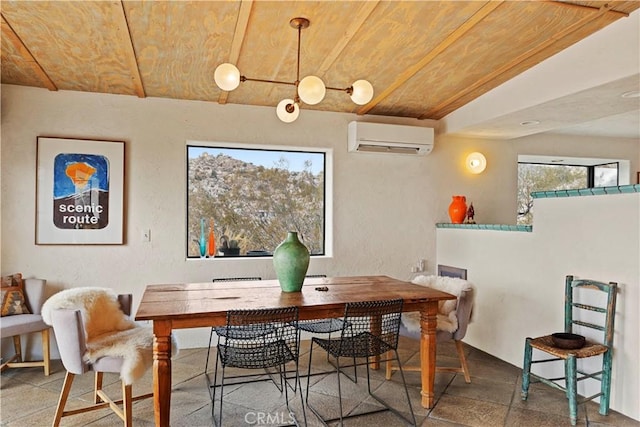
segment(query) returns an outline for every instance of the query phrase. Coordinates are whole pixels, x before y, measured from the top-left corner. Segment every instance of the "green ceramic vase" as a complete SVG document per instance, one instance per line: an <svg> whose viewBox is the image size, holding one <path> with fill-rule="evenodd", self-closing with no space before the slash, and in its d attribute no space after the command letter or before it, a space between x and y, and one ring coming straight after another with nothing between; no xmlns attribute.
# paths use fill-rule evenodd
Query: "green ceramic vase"
<svg viewBox="0 0 640 427"><path fill-rule="evenodd" d="M273 263L276 274L283 292L297 292L301 291L306 273L308 269L310 257L309 252L305 245L299 241L297 232L290 231L285 239L275 250L273 254Z"/></svg>

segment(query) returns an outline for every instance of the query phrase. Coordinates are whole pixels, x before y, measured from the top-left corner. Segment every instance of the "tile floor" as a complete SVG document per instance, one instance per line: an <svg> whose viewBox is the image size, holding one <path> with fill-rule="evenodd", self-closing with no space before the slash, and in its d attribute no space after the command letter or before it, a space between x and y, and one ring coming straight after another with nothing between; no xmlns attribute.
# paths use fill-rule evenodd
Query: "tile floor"
<svg viewBox="0 0 640 427"><path fill-rule="evenodd" d="M465 346L472 379L472 384L466 384L461 374L438 373L436 377L436 404L430 411L420 406L420 372L405 372L418 426L569 426L568 405L563 393L540 384L532 385L528 401L524 402L520 399L520 369L469 346ZM10 369L2 373L0 387L0 426L16 426L35 427L51 425L65 371L60 363L56 361L51 376L45 377L39 368ZM203 372L206 349L184 349L173 360L173 383L171 417L172 426L198 427L212 425L210 400ZM225 388L224 426L259 425L256 417L262 413L271 424L286 413L283 398L270 381ZM311 377L311 398L315 406L330 412L337 404L335 376L316 375ZM599 415L595 404L587 403L579 408L579 425L600 426L640 426L638 422L613 411L606 417ZM401 411L406 412L399 372L395 372L391 381L385 381L382 371L372 371L372 388ZM61 426L121 426L120 420L106 408L96 411L63 418ZM358 411L378 405L366 394L366 381L360 381L356 384L342 380L345 409ZM93 375L76 377L66 409L78 407L91 399ZM391 412L348 419L345 426L401 426L405 424ZM133 403L134 426L153 426L153 401L149 399ZM415 364L419 361L418 342L402 338L400 354L404 364ZM443 344L438 348L438 363L454 365L457 361L454 345ZM112 397L120 394L120 384L116 375L105 375L105 389ZM134 395L151 391L152 379L149 371L142 380L134 385ZM328 369L325 356L314 349L313 373ZM301 362L302 372L307 373L309 341L304 341ZM300 419L302 414L299 396L295 395L292 407ZM307 410L308 426L321 425L311 411ZM358 375L366 377L365 368L359 368ZM302 379L302 386L306 389L306 379Z"/></svg>

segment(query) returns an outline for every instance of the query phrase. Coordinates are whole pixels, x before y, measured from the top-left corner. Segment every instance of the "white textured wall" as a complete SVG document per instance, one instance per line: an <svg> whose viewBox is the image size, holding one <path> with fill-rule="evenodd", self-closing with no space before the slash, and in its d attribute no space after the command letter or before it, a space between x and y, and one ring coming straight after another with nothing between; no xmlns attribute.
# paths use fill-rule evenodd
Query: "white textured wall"
<svg viewBox="0 0 640 427"><path fill-rule="evenodd" d="M459 229L437 229L437 262L468 269L468 277L477 287L473 321L467 332L466 342L517 366L522 366L525 336L533 337L563 330L563 311L564 277L570 275L607 282L616 281L620 287L616 314L612 394L611 408L639 420L640 382L640 316L638 310L640 306L640 193L632 194L536 199L533 229L532 233ZM587 381L580 383L579 392L584 395L595 395L593 381L585 391Z"/></svg>

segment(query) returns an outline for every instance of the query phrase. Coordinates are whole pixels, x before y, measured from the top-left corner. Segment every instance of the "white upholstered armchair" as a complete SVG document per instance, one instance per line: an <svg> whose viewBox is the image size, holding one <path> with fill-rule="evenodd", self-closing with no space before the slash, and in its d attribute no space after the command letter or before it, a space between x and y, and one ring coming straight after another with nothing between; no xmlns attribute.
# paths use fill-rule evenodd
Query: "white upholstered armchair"
<svg viewBox="0 0 640 427"><path fill-rule="evenodd" d="M58 426L62 417L103 408L111 408L123 421L125 426L132 426L132 401L152 397L152 393L132 397L132 383L140 378L152 364L153 334L151 328L141 327L129 318L132 305L132 298L131 294L117 295L110 289L88 287L63 290L50 298L43 305L43 315L45 322L53 326L62 362L67 371L52 426ZM95 372L94 404L81 408L64 411L74 378L88 372ZM112 373L119 374L122 382L122 401L113 401L102 389L103 373Z"/></svg>
<svg viewBox="0 0 640 427"><path fill-rule="evenodd" d="M40 312L45 299L45 292L46 280L30 278L23 280L20 274L3 278L3 314L0 324L0 338L13 338L15 353L0 365L0 371L10 368L37 367L44 367L44 374L48 376L50 372L50 327L44 322ZM35 361L25 361L23 356L21 336L37 332L41 333L43 360ZM24 304L8 293L16 292L19 286L25 298ZM13 282L13 286L4 286L4 279Z"/></svg>

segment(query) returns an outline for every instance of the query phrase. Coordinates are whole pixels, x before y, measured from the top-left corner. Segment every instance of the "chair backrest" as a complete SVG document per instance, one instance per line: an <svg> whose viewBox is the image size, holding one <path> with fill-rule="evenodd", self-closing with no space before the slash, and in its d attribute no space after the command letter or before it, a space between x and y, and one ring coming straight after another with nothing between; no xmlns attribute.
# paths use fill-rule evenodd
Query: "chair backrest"
<svg viewBox="0 0 640 427"><path fill-rule="evenodd" d="M121 309L125 315L129 316L131 315L132 305L132 294L119 294L118 296L118 300Z"/></svg>
<svg viewBox="0 0 640 427"><path fill-rule="evenodd" d="M25 295L29 309L32 314L40 314L42 306L45 300L45 292L46 280L41 279L27 278L28 279L23 279Z"/></svg>
<svg viewBox="0 0 640 427"><path fill-rule="evenodd" d="M581 279L575 279L574 276L568 275L565 282L565 332L571 332L575 333L574 325L601 331L603 335L602 343L612 349L614 331L614 325L617 289L617 283L613 282L606 283L593 280ZM576 301L576 295L583 290L591 290L604 292L606 295L606 303L597 305ZM587 321L576 319L574 315L574 310L584 310L602 314L599 316L589 316L589 319L594 321Z"/></svg>
<svg viewBox="0 0 640 427"><path fill-rule="evenodd" d="M262 280L261 277L232 277L230 278L214 278L213 277L212 282L222 282L241 281L253 281Z"/></svg>
<svg viewBox="0 0 640 427"><path fill-rule="evenodd" d="M370 335L377 338L393 349L397 349L403 302L402 298L393 300L383 300L377 301L355 302L346 304L344 318L344 323L341 335L342 339L366 335Z"/></svg>
<svg viewBox="0 0 640 427"><path fill-rule="evenodd" d="M81 310L63 309L56 309L51 311L51 323L56 339L61 360L66 370L77 375L82 374L90 370L90 365L85 362L83 357L87 350L86 341L86 335ZM117 296L121 309L128 317L131 313L132 299L132 294L122 294Z"/></svg>
<svg viewBox="0 0 640 427"><path fill-rule="evenodd" d="M293 306L289 307L247 310L231 310L227 311L226 332L223 343L219 345L219 349L223 363L233 360L231 366L249 369L256 369L277 366L285 362L297 359L299 355L298 307ZM289 352L285 355L281 350L284 343Z"/></svg>
<svg viewBox="0 0 640 427"><path fill-rule="evenodd" d="M453 339L459 341L463 339L466 333L468 325L471 319L471 314L473 309L474 291L472 288L461 292L457 302L456 311L456 315L458 323L458 328L453 334Z"/></svg>

